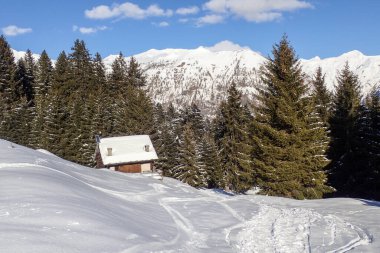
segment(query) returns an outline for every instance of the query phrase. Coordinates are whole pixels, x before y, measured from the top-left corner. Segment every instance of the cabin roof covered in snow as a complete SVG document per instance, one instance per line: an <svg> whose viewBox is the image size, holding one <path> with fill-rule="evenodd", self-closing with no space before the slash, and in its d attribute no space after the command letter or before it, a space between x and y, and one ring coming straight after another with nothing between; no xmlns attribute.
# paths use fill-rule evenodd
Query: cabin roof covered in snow
<svg viewBox="0 0 380 253"><path fill-rule="evenodd" d="M104 138L100 139L99 145L99 149L102 159L104 165L111 165L122 164L146 161L152 161L158 159L156 152L148 135L133 135L135 136L114 137ZM112 148L112 155L108 155L108 148ZM148 145L149 147L149 152L144 148Z"/></svg>

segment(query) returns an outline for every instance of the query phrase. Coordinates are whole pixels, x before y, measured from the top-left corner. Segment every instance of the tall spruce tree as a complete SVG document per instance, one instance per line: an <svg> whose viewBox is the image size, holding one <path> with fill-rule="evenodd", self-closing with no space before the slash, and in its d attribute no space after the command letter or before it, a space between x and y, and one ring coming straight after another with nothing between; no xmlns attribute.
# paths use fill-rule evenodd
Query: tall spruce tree
<svg viewBox="0 0 380 253"><path fill-rule="evenodd" d="M18 98L18 96L16 93L17 82L16 77L17 71L16 65L14 61L14 56L11 50L10 46L2 34L0 37L0 134L1 138L9 139L8 132L10 128L10 122L12 114L11 110L13 105Z"/></svg>
<svg viewBox="0 0 380 253"><path fill-rule="evenodd" d="M165 150L163 134L164 130L165 122L165 113L163 108L161 104L159 103L158 103L154 105L153 112L153 117L154 131L152 132L150 137L152 141L156 151L159 159L156 163L155 166L157 171L162 174L163 172L161 165L163 161L164 157L164 150Z"/></svg>
<svg viewBox="0 0 380 253"><path fill-rule="evenodd" d="M288 197L300 199L309 198L321 198L323 194L332 191L330 187L326 186L326 173L324 169L328 161L324 153L328 142L326 130L323 126L314 108L313 99L307 95L307 85L298 58L285 35L280 42L274 46L272 51L273 57L268 59L262 70L262 86L258 90L258 104L255 108L255 119L252 125L253 155L253 166L255 182L263 194Z"/></svg>
<svg viewBox="0 0 380 253"><path fill-rule="evenodd" d="M172 104L169 104L169 106L165 112L165 119L162 126L160 130L162 137L162 144L159 150L159 160L157 166L162 172L163 176L174 177L174 168L178 165L178 161L177 157L178 157L180 129L181 129L179 115Z"/></svg>
<svg viewBox="0 0 380 253"><path fill-rule="evenodd" d="M340 71L337 80L337 85L335 94L333 100L333 111L330 119L331 137L331 141L329 149L329 155L332 161L330 165L331 174L330 179L333 186L338 190L337 194L342 195L347 195L353 186L355 181L355 170L353 164L355 157L355 149L359 134L358 123L361 105L360 104L361 99L360 88L358 77L350 69L348 63L346 63L345 67Z"/></svg>
<svg viewBox="0 0 380 253"><path fill-rule="evenodd" d="M93 61L94 69L94 77L93 81L94 91L90 99L92 102L90 103L94 111L94 115L92 119L92 128L91 132L95 135L106 136L108 135L108 127L107 123L109 119L112 119L111 111L109 111L106 105L109 104L106 102L113 99L110 97L106 75L106 70L101 55L97 52Z"/></svg>
<svg viewBox="0 0 380 253"><path fill-rule="evenodd" d="M202 167L205 172L205 177L204 175L205 185L209 188L218 188L222 189L225 187L223 179L223 170L219 152L217 146L213 137L209 133L205 133L202 137L199 144L200 148L201 161Z"/></svg>
<svg viewBox="0 0 380 253"><path fill-rule="evenodd" d="M106 107L107 123L107 135L123 135L128 134L127 128L124 123L129 119L125 118L127 115L127 98L126 100L128 86L127 69L127 64L124 57L122 53L120 52L117 58L113 62L111 66L111 71L108 77L107 93L109 98L106 100L104 106Z"/></svg>
<svg viewBox="0 0 380 253"><path fill-rule="evenodd" d="M367 101L367 105L369 109L370 115L370 131L369 148L370 146L369 155L370 153L369 163L370 171L367 182L366 181L367 189L366 187L368 197L373 199L380 200L380 146L380 86L375 86L372 90Z"/></svg>
<svg viewBox="0 0 380 253"><path fill-rule="evenodd" d="M312 82L313 90L313 94L315 106L320 117L323 122L327 127L328 125L328 121L329 121L332 103L332 95L327 88L325 82L325 74L322 73L322 68L318 67L314 76L313 77Z"/></svg>
<svg viewBox="0 0 380 253"><path fill-rule="evenodd" d="M339 191L339 194L355 197L370 198L370 188L373 188L374 178L373 172L374 168L372 165L374 152L373 140L374 140L371 115L368 102L363 104L358 107L358 117L355 123L352 145L352 151L341 161L344 162L343 167L349 167L350 169L349 181L347 182L350 186L345 193Z"/></svg>
<svg viewBox="0 0 380 253"><path fill-rule="evenodd" d="M17 92L18 96L19 96L14 105L12 115L12 122L13 126L10 130L10 132L13 136L12 139L13 141L22 145L32 146L38 141L34 137L32 133L32 123L34 119L35 113L34 91L35 81L35 64L34 59L30 50L27 50L25 56L18 61L17 66L17 81L18 79Z"/></svg>
<svg viewBox="0 0 380 253"><path fill-rule="evenodd" d="M45 132L45 117L47 116L48 96L48 92L52 84L52 77L53 69L52 62L45 50L41 54L41 55L37 62L36 67L35 97L35 110L36 114L32 126L32 132L34 137L37 141L33 145L34 147L39 148L47 148L47 142Z"/></svg>
<svg viewBox="0 0 380 253"><path fill-rule="evenodd" d="M187 124L183 126L183 130L179 147L178 160L178 165L174 169L174 174L173 176L181 181L190 185L194 187L204 187L206 180L205 181L206 173L204 167L200 158L200 151L197 147L194 134L191 125Z"/></svg>
<svg viewBox="0 0 380 253"><path fill-rule="evenodd" d="M71 67L71 76L72 80L71 89L74 90L80 90L83 96L87 96L93 89L93 76L94 78L92 59L88 49L87 48L85 42L82 40L76 40L72 48L71 47L72 52L68 55L68 59Z"/></svg>
<svg viewBox="0 0 380 253"><path fill-rule="evenodd" d="M124 65L124 59L116 59L113 65L119 67L114 70L111 76L117 84L116 87L120 88L116 112L115 124L118 134L122 135L143 134L151 134L154 127L152 123L153 117L153 105L145 90L139 88L145 85L145 78L143 78L142 71L139 67L138 63L134 60L129 62L135 66L133 66L134 70L130 72L130 65L127 65L124 73L120 71L124 68L118 69ZM120 72L117 76L115 71L119 71ZM140 85L136 85L137 79ZM115 63L119 61L119 65Z"/></svg>
<svg viewBox="0 0 380 253"><path fill-rule="evenodd" d="M63 50L58 57L53 72L51 88L48 91L48 96L45 120L43 136L43 139L47 141L44 148L62 157L67 158L66 153L69 148L70 139L65 138L69 116L69 110L68 101L71 95L70 83L71 77L71 72L69 62L66 54Z"/></svg>
<svg viewBox="0 0 380 253"><path fill-rule="evenodd" d="M131 57L129 63L128 62L127 73L128 81L129 85L134 87L139 88L146 86L146 78L139 64L135 58L133 57Z"/></svg>
<svg viewBox="0 0 380 253"><path fill-rule="evenodd" d="M380 129L378 124L379 116L379 98L376 90L373 90L366 98L364 103L359 106L357 119L352 130L353 132L351 139L351 151L342 158L339 165L347 170L346 172L351 174L342 179L346 179L346 186L341 188L339 194L347 196L371 199L380 199L379 176L380 139L379 137Z"/></svg>
<svg viewBox="0 0 380 253"><path fill-rule="evenodd" d="M85 41L76 40L68 57L71 71L70 86L72 91L68 102L70 119L68 121L68 128L65 135L65 138L70 140L67 153L68 155L67 159L72 160L85 165L91 165L93 158L92 156L95 149L95 143L93 134L91 130L93 116L94 116L93 104L90 103L95 101L93 99L96 89L94 81L94 75L92 58L84 42Z"/></svg>
<svg viewBox="0 0 380 253"><path fill-rule="evenodd" d="M23 84L23 88L24 94L29 106L34 106L35 100L34 102L35 96L35 78L36 65L32 52L28 49L23 59L24 60L25 68L25 75Z"/></svg>
<svg viewBox="0 0 380 253"><path fill-rule="evenodd" d="M112 95L116 95L117 93L126 89L128 85L127 63L126 62L124 57L122 53L120 52L118 56L113 62L111 66L111 70L112 70L109 76L109 80L110 84L109 83L109 88L112 94Z"/></svg>
<svg viewBox="0 0 380 253"><path fill-rule="evenodd" d="M200 143L200 140L204 134L205 132L205 123L202 115L200 110L196 104L194 103L190 103L192 104L188 107L187 107L181 112L181 116L182 124L183 125L189 124L191 127L195 135L195 137Z"/></svg>
<svg viewBox="0 0 380 253"><path fill-rule="evenodd" d="M222 103L219 109L219 116L216 121L216 129L218 129L216 133L216 139L220 152L222 165L224 185L233 192L242 193L248 190L252 187L252 170L250 158L251 147L249 143L248 122L245 110L241 103L241 94L237 89L235 83L232 83L228 91L228 97L226 102Z"/></svg>

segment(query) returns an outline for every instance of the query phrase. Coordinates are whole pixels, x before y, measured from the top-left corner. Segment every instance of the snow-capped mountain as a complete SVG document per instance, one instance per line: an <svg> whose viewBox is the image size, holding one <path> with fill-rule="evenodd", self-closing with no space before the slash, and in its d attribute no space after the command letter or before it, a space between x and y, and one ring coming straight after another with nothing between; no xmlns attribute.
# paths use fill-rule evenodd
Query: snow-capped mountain
<svg viewBox="0 0 380 253"><path fill-rule="evenodd" d="M244 100L253 99L255 88L259 81L258 70L266 60L265 57L247 47L242 47L229 41L223 41L211 47L199 47L195 49L166 49L160 50L152 49L134 56L141 65L147 76L148 82L147 91L154 101L166 105L171 102L178 108L195 101L205 114L212 115L220 101L226 97L226 92L230 83L234 81L242 92ZM367 56L355 50L336 57L321 59L317 57L307 60L301 58L300 62L304 71L310 78L314 73L319 65L326 75L326 82L329 89L335 90L337 72L341 70L347 62L354 73L358 75L362 86L363 94L367 94L373 86L380 83L380 56ZM116 55L111 55L103 59L109 71ZM16 59L22 56L23 52L14 51Z"/></svg>
<svg viewBox="0 0 380 253"><path fill-rule="evenodd" d="M310 76L313 75L318 66L322 66L321 67L326 76L326 84L330 90L334 90L334 86L336 85L336 80L337 72L343 69L347 61L350 68L359 78L362 88L363 94L367 94L371 90L374 85L380 84L380 56L367 56L356 50L353 50L337 57L333 57L329 58L321 59L319 57L315 57L309 60L302 59L301 62L304 72Z"/></svg>
<svg viewBox="0 0 380 253"><path fill-rule="evenodd" d="M230 83L234 80L243 93L243 99L253 99L255 87L259 82L258 70L266 60L265 57L249 48L240 46L228 41L224 41L212 47L199 47L195 49L171 49L157 50L153 49L134 56L146 72L148 79L148 92L155 102L159 102L165 105L171 102L178 107L196 102L205 114L212 115L216 107L226 96L226 92ZM367 56L355 50L336 57L322 59L316 57L309 60L301 59L301 66L309 78L313 76L318 66L321 66L323 71L326 75L326 84L330 90L334 90L337 74L347 62L354 73L358 75L362 86L363 94L367 94L375 84L380 84L380 56ZM104 59L107 66L116 58L115 54Z"/></svg>
<svg viewBox="0 0 380 253"><path fill-rule="evenodd" d="M144 69L148 79L148 92L155 102L159 102L166 106L170 102L179 108L195 101L205 114L212 114L220 101L226 97L226 92L229 85L232 81L236 82L243 94L244 99L252 99L254 92L254 86L257 82L259 67L264 63L265 58L258 53L253 51L248 48L244 48L230 42L226 41L217 44L212 47L199 47L195 49L171 49L157 50L153 49L134 56ZM112 55L104 59L107 66L118 56Z"/></svg>

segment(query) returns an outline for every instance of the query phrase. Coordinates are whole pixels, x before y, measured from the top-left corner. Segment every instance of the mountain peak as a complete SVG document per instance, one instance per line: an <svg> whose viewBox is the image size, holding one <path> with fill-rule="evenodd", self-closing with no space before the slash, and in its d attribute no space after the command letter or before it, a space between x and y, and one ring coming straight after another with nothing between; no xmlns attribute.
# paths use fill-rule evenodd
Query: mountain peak
<svg viewBox="0 0 380 253"><path fill-rule="evenodd" d="M351 51L350 51L341 55L341 56L350 57L360 57L364 56L364 54L357 50L353 50Z"/></svg>

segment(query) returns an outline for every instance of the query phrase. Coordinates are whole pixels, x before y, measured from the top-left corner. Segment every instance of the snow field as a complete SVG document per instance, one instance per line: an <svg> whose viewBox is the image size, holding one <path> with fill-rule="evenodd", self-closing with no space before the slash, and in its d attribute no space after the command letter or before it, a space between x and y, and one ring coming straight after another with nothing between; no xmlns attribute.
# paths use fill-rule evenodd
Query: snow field
<svg viewBox="0 0 380 253"><path fill-rule="evenodd" d="M380 203L362 200L346 199L303 201L252 195L235 195L211 190L198 190L169 178L158 180L148 175L126 174L105 170L96 170L71 163L44 151L36 151L13 144L14 148L7 142L0 139L0 252L190 252L376 252L380 252L380 244L378 240L380 233Z"/></svg>

